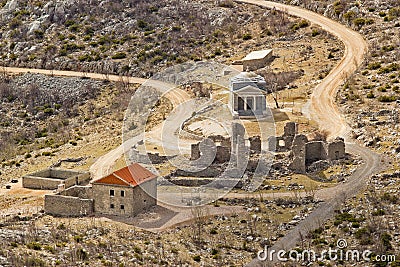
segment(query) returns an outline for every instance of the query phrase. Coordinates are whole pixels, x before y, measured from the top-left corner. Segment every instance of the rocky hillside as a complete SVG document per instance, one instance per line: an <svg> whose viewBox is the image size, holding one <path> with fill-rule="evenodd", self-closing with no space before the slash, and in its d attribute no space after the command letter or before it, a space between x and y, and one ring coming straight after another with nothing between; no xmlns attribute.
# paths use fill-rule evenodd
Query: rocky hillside
<svg viewBox="0 0 400 267"><path fill-rule="evenodd" d="M12 66L72 70L145 76L151 75L156 69L189 60L215 59L222 61L231 56L242 55L245 45L252 42L255 37L264 42L276 37L295 33L291 29L292 23L287 17L277 12L267 16L266 11L250 5L236 4L229 0L215 1L202 0L192 1L179 1L175 0L159 1L130 0L116 1L111 0L101 1L97 0L83 1L79 0L45 1L12 0L0 2L0 26L1 30L0 55L3 65Z"/></svg>

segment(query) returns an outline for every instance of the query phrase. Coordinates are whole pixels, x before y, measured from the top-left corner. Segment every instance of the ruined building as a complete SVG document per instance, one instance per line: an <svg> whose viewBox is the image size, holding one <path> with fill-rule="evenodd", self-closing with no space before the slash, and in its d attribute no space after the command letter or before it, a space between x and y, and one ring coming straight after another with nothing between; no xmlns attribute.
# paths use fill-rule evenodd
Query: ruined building
<svg viewBox="0 0 400 267"><path fill-rule="evenodd" d="M305 173L309 165L317 161L324 160L336 160L345 158L346 155L345 150L345 144L344 139L338 137L333 142L319 141L309 141L307 137L302 134L298 134L297 124L293 122L288 122L284 128L284 135L277 137L270 137L268 141L270 151L279 152L290 152L290 156L291 162L289 167L294 171L298 173Z"/></svg>

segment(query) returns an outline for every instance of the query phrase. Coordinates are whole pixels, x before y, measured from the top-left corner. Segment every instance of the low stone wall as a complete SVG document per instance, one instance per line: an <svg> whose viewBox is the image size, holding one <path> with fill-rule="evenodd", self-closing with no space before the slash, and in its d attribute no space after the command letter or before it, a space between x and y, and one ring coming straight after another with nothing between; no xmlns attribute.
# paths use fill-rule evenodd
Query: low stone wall
<svg viewBox="0 0 400 267"><path fill-rule="evenodd" d="M235 184L234 188L240 189L243 185L242 181L237 179L219 178L207 178L173 178L168 180L174 184L179 186L194 187L204 186L213 183L213 187L218 188L222 188Z"/></svg>
<svg viewBox="0 0 400 267"><path fill-rule="evenodd" d="M60 184L64 181L60 179L48 178L46 178L30 176L23 176L22 181L22 186L25 188L36 189L49 190L53 190L57 189L59 184Z"/></svg>
<svg viewBox="0 0 400 267"><path fill-rule="evenodd" d="M88 172L73 171L69 170L55 169L48 169L40 171L27 175L23 176L22 181L23 188L53 190L57 189L59 184L64 184L66 189L70 187L77 184L81 184L86 181L90 180L90 173Z"/></svg>
<svg viewBox="0 0 400 267"><path fill-rule="evenodd" d="M130 160L132 160L134 162L145 164L160 164L166 162L175 157L176 156L163 156L158 154L160 153L150 153L144 154L140 153L137 149L131 149L129 153Z"/></svg>
<svg viewBox="0 0 400 267"><path fill-rule="evenodd" d="M93 214L93 207L94 201L91 199L83 199L75 197L56 195L45 195L44 209L45 213L58 216L74 217L78 217Z"/></svg>

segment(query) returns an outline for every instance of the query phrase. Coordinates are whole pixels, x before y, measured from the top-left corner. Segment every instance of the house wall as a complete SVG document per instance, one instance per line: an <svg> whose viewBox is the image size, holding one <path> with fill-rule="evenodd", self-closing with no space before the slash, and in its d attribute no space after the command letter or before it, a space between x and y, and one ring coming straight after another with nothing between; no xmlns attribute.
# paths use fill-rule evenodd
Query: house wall
<svg viewBox="0 0 400 267"><path fill-rule="evenodd" d="M335 141L328 144L328 158L331 160L335 160L339 159L344 158L346 154L345 151L345 145L344 140L335 140Z"/></svg>
<svg viewBox="0 0 400 267"><path fill-rule="evenodd" d="M93 199L83 199L75 197L58 195L45 195L44 209L45 213L58 216L63 216L78 217L86 215L90 215L93 214Z"/></svg>
<svg viewBox="0 0 400 267"><path fill-rule="evenodd" d="M306 144L306 161L307 163L311 163L319 160L323 160L327 159L327 155L325 145L326 144L322 141L313 141Z"/></svg>

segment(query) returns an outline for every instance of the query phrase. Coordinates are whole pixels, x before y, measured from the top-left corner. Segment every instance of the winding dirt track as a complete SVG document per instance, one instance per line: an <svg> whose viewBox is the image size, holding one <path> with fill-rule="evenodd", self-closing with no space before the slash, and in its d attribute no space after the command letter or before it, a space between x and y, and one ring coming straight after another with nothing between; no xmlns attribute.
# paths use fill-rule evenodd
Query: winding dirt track
<svg viewBox="0 0 400 267"><path fill-rule="evenodd" d="M254 0L235 0L239 2L253 4L269 8L274 8L285 11L291 15L307 19L313 23L318 25L328 32L339 38L345 44L345 52L343 57L340 61L323 81L314 89L310 102L310 112L311 118L319 124L320 129L328 131L331 136L341 136L345 138L347 145L347 151L353 154L357 154L361 156L364 162L349 179L348 182L332 189L326 190L327 195L324 198L328 200L322 204L304 220L295 227L284 237L274 244L270 251L282 249L289 250L293 248L307 232L316 228L320 227L323 222L332 217L336 208L348 198L355 195L365 188L367 182L370 176L378 170L380 166L380 156L366 148L352 142L350 135L350 128L334 103L338 88L345 80L350 75L360 66L368 49L368 45L361 35L339 23L313 12L301 8L268 1ZM262 262L255 258L248 266L266 266L269 262ZM274 256L273 260L277 260Z"/></svg>

